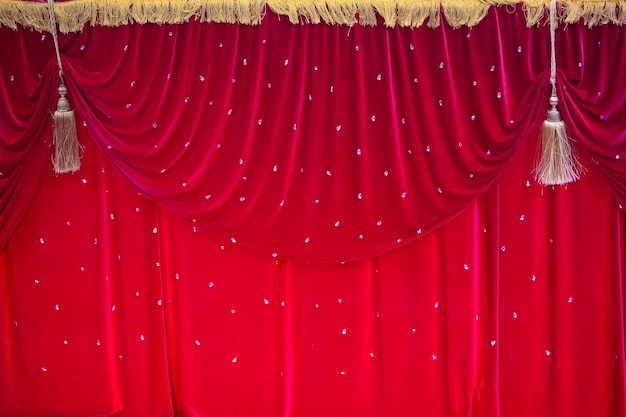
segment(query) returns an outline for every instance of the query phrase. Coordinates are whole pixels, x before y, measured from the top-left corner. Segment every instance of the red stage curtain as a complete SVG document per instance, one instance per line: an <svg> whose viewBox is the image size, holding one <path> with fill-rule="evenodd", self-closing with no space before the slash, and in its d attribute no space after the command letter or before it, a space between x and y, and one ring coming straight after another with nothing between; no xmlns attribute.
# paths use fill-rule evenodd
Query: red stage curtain
<svg viewBox="0 0 626 417"><path fill-rule="evenodd" d="M619 52L624 32L610 25L590 30L575 24L558 33L559 82L563 114L589 171L578 184L545 190L531 180L538 125L545 116L549 91L549 34L546 27L526 29L522 13L495 7L477 28L401 29L292 25L269 14L259 27L211 24L87 28L80 34L61 36L62 57L71 99L79 114L79 139L85 150L82 170L74 175L54 176L50 162L51 119L57 80L51 39L39 33L0 29L1 146L0 169L0 347L0 415L151 416L411 416L624 416L623 214L617 203L624 203L624 59Z"/></svg>

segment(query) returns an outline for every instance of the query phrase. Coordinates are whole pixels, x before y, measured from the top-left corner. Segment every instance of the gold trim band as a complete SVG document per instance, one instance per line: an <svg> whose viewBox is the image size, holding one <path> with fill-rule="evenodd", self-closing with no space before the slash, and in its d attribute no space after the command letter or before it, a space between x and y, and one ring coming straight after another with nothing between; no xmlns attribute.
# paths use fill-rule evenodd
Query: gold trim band
<svg viewBox="0 0 626 417"><path fill-rule="evenodd" d="M414 28L424 25L434 28L440 25L442 15L452 27L475 26L485 17L491 6L512 6L522 3L528 27L533 26L545 21L550 0L74 0L53 4L60 32L65 33L81 31L85 25L117 26L136 23L178 24L194 19L204 22L233 23L256 25L260 23L269 7L275 14L287 16L292 24L321 23L351 26L355 24L376 25L379 14L389 28L397 26ZM562 0L558 20L569 25L583 19L589 27L609 23L620 25L626 24L626 0ZM0 25L16 29L18 24L44 32L50 30L49 18L46 4L19 0L0 0Z"/></svg>

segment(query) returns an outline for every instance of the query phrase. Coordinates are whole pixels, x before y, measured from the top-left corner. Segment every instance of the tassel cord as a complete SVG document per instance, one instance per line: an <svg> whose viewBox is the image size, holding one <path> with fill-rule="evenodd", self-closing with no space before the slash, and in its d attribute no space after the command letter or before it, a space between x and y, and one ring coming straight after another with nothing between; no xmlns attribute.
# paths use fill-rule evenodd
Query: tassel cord
<svg viewBox="0 0 626 417"><path fill-rule="evenodd" d="M555 45L556 29L556 0L551 0L549 15L550 30L551 44L551 65L550 82L552 86L552 96L557 97L556 84L556 49Z"/></svg>
<svg viewBox="0 0 626 417"><path fill-rule="evenodd" d="M55 154L53 158L54 171L59 174L74 172L80 170L81 148L77 138L77 133L75 115L66 96L67 90L65 84L59 45L57 26L57 22L54 10L54 0L48 0L48 9L50 21L50 27L54 43L60 79L58 90L60 96L57 102L57 107L54 113L53 136L53 142L55 146Z"/></svg>
<svg viewBox="0 0 626 417"><path fill-rule="evenodd" d="M48 0L48 10L50 19L51 31L53 38L58 67L59 67L59 74L62 82L64 83L64 75L60 53L60 50L58 38L57 23L55 14L54 9L54 0Z"/></svg>

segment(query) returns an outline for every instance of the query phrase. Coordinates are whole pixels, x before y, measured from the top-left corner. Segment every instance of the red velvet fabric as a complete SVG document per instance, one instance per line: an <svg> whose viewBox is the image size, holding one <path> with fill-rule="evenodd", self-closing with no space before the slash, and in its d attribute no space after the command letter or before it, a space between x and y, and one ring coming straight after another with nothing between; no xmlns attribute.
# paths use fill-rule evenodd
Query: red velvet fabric
<svg viewBox="0 0 626 417"><path fill-rule="evenodd" d="M259 27L193 23L177 26L96 27L61 37L62 57L72 104L77 109L79 141L85 147L82 171L73 175L54 176L50 162L51 118L58 82L51 39L39 33L1 29L0 217L0 414L10 416L70 415L79 416L413 416L624 416L624 216L618 204L624 203L624 59L619 52L624 32L610 25L590 30L574 24L558 32L559 81L562 113L589 172L568 188L541 188L531 179L538 127L545 115L549 90L549 34L546 27L526 29L523 14L494 8L480 25L471 29L399 29L294 25L269 13Z"/></svg>

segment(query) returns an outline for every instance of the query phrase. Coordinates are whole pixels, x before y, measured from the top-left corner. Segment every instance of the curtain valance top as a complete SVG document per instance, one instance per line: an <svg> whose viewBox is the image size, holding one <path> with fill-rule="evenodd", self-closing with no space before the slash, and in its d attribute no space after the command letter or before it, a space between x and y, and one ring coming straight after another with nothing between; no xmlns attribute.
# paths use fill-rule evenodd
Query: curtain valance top
<svg viewBox="0 0 626 417"><path fill-rule="evenodd" d="M86 24L115 27L134 23L181 24L195 18L202 22L233 23L256 25L260 23L268 9L279 15L287 16L292 24L321 23L343 25L377 25L377 15L381 16L386 26L415 28L424 25L434 28L441 24L441 14L452 27L473 26L479 23L493 6L516 6L520 4L526 15L526 23L530 27L546 21L546 12L549 7L549 0L71 0L55 3L54 8L60 31L66 33L81 31ZM589 26L611 23L619 25L626 23L626 0L561 0L559 4L559 21L569 25L582 20ZM18 24L45 32L50 31L49 15L46 2L14 0L0 0L0 25L16 29Z"/></svg>

